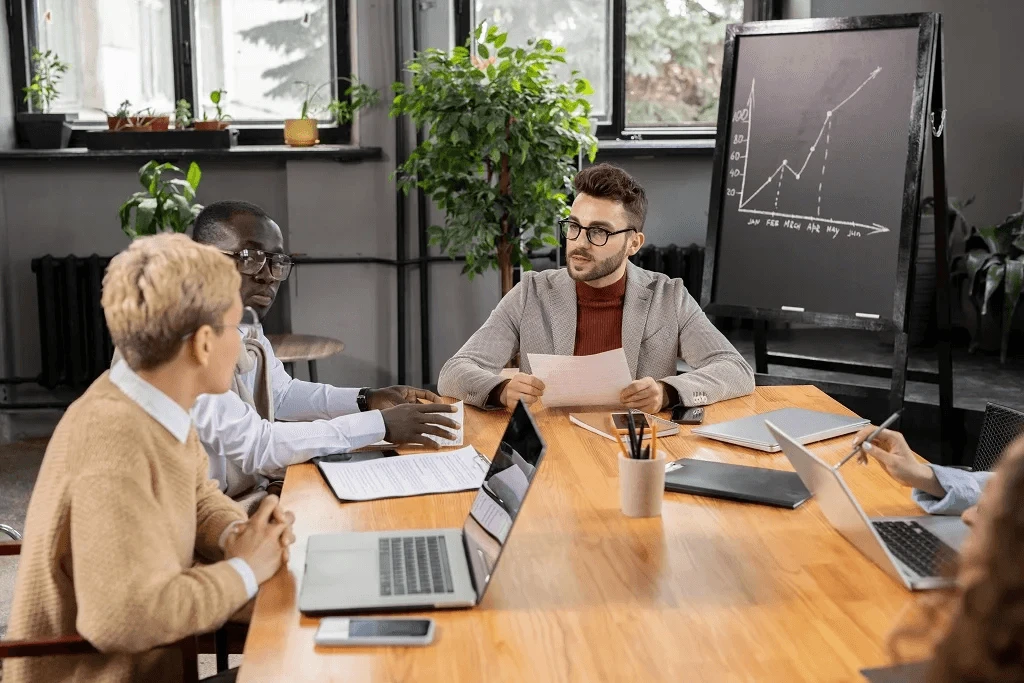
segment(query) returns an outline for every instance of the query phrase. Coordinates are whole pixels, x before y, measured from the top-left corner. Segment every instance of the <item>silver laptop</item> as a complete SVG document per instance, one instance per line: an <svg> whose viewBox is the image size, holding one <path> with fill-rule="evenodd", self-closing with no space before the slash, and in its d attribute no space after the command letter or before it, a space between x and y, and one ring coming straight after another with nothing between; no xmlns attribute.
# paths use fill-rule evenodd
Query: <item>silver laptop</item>
<svg viewBox="0 0 1024 683"><path fill-rule="evenodd" d="M467 608L478 604L483 597L512 528L545 452L545 445L531 415L523 403L518 402L465 522L462 528L339 533L310 536L308 543L305 570L298 606L303 613L314 615L353 612L377 612L442 608Z"/></svg>
<svg viewBox="0 0 1024 683"><path fill-rule="evenodd" d="M967 532L967 526L957 517L923 516L868 518L839 472L824 462L769 421L767 427L779 442L786 456L806 486L818 501L819 506L829 523L846 539L880 567L912 591L945 587L952 583L952 578L946 574Z"/></svg>
<svg viewBox="0 0 1024 683"><path fill-rule="evenodd" d="M806 444L852 433L871 422L867 419L798 408L785 408L765 413L693 429L692 433L708 438L768 452L777 452L781 449L778 442L765 428L765 421L771 421L800 443Z"/></svg>

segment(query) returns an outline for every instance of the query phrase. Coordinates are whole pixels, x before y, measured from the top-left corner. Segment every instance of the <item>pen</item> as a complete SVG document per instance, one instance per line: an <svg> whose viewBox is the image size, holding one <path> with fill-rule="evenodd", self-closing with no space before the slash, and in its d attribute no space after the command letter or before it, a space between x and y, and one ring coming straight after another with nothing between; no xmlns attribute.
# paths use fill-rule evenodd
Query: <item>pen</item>
<svg viewBox="0 0 1024 683"><path fill-rule="evenodd" d="M843 466L847 461L862 451L864 444L872 442L879 434L898 420L902 413L902 409L897 411L888 418L863 441L854 447L855 448L832 469L837 470Z"/></svg>
<svg viewBox="0 0 1024 683"><path fill-rule="evenodd" d="M636 447L636 427L632 409L630 409L627 415L629 437L630 439L630 457L635 458L639 457Z"/></svg>
<svg viewBox="0 0 1024 683"><path fill-rule="evenodd" d="M641 421L639 433L637 443L637 447L638 457L643 457L643 440L645 428L646 419Z"/></svg>

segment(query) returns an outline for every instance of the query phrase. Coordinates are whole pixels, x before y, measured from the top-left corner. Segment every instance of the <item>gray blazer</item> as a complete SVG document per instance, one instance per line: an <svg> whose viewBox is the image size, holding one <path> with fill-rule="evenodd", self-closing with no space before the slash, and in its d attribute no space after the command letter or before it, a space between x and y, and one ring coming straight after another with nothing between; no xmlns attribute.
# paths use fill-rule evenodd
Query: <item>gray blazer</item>
<svg viewBox="0 0 1024 683"><path fill-rule="evenodd" d="M683 403L691 406L708 404L754 392L754 372L725 337L712 325L681 281L628 264L622 324L622 343L633 379L651 376L675 387ZM501 300L484 324L440 370L438 392L483 407L491 391L504 380L497 374L518 352L521 372L531 372L527 353L573 355L576 335L577 309L575 282L565 269L524 272L521 281ZM680 357L694 370L682 375L676 375L676 362Z"/></svg>

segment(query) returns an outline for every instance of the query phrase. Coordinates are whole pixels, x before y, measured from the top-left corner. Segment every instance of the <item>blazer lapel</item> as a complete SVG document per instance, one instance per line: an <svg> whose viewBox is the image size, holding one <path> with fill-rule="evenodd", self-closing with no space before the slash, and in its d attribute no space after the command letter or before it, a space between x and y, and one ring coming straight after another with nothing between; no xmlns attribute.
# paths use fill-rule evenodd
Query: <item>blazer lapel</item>
<svg viewBox="0 0 1024 683"><path fill-rule="evenodd" d="M577 305L575 283L564 268L553 281L550 296L550 318L552 330L553 354L558 355L572 356L574 352L577 321Z"/></svg>
<svg viewBox="0 0 1024 683"><path fill-rule="evenodd" d="M652 300L652 292L649 287L650 279L646 272L630 263L627 267L627 280L623 306L622 329L621 337L623 347L633 379L637 379L637 372L640 349Z"/></svg>

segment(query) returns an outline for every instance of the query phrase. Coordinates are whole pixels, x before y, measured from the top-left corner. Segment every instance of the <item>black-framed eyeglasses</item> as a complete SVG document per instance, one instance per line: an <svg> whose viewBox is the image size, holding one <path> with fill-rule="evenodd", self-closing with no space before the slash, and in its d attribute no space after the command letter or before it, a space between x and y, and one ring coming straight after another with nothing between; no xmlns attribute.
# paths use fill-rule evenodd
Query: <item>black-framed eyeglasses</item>
<svg viewBox="0 0 1024 683"><path fill-rule="evenodd" d="M234 252L221 250L222 253L231 257L236 260L240 273L247 275L254 276L261 272L268 262L270 263L270 274L273 280L282 281L288 279L293 263L292 258L287 254L267 252L251 249L244 249Z"/></svg>
<svg viewBox="0 0 1024 683"><path fill-rule="evenodd" d="M585 229L587 239L593 246L602 246L606 245L610 236L637 230L634 228L628 228L616 231L609 231L600 227L593 227L585 228L575 221L571 219L564 219L559 221L562 235L569 240L575 240L579 238L581 232Z"/></svg>

